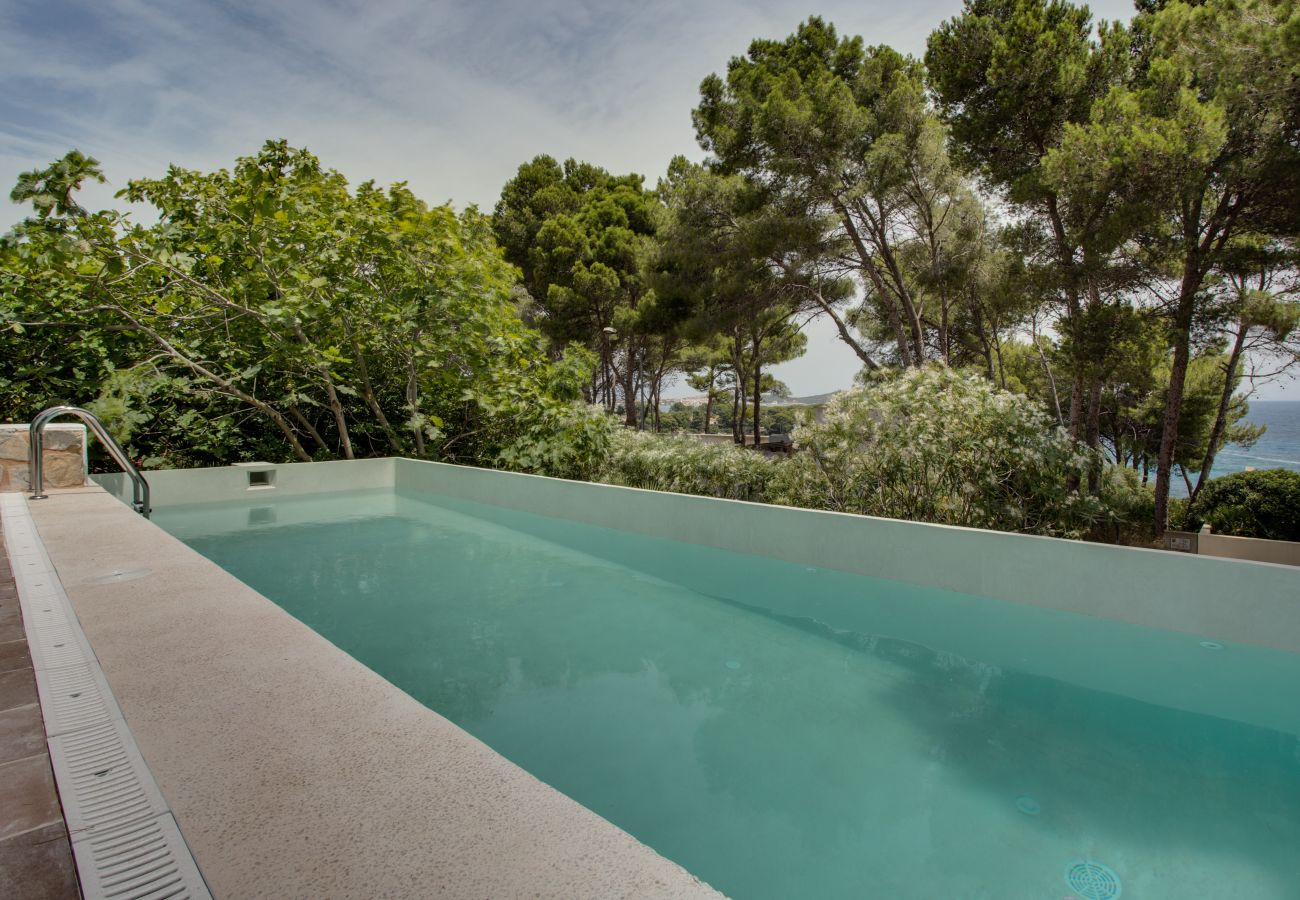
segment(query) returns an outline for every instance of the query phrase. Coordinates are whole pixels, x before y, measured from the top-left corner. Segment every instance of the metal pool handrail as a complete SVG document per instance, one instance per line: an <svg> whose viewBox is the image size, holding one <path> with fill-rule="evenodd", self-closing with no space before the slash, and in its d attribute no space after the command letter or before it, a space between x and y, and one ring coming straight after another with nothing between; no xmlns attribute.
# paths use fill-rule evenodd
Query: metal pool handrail
<svg viewBox="0 0 1300 900"><path fill-rule="evenodd" d="M29 427L30 469L33 500L44 499L48 496L43 489L43 434L45 426L59 416L74 415L83 421L106 448L115 461L131 479L133 486L133 496L132 507L147 519L151 513L150 492L148 483L120 446L112 437L97 417L87 410L72 406L57 406L46 409L35 417Z"/></svg>

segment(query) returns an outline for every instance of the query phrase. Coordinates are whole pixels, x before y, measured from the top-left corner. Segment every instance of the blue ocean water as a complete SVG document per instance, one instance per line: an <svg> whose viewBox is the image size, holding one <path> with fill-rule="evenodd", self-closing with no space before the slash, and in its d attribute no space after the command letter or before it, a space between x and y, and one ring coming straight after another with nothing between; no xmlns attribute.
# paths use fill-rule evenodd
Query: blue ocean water
<svg viewBox="0 0 1300 900"><path fill-rule="evenodd" d="M430 495L374 491L158 509L154 520L370 668L526 769L735 898L892 898L896 900L1033 900L1116 895L1082 892L1066 876L1096 863L1122 880L1125 899L1286 900L1300 883L1300 710L1283 686L1300 683L1300 654L1206 641L1200 637L796 564Z"/></svg>
<svg viewBox="0 0 1300 900"><path fill-rule="evenodd" d="M1300 401L1251 401L1246 421L1252 424L1267 426L1265 433L1253 447L1246 449L1230 444L1217 455L1212 475L1217 477L1252 467L1257 469L1280 468L1300 471Z"/></svg>
<svg viewBox="0 0 1300 900"><path fill-rule="evenodd" d="M1217 455L1210 477L1215 478L1252 468L1257 469L1282 468L1300 472L1300 401L1251 401L1246 421L1252 424L1266 426L1266 431L1252 447L1246 448L1233 444L1226 445ZM1185 497L1189 494L1181 472L1175 471L1170 487L1171 497ZM1195 483L1197 473L1190 473L1191 480ZM1151 476L1154 480L1154 469Z"/></svg>

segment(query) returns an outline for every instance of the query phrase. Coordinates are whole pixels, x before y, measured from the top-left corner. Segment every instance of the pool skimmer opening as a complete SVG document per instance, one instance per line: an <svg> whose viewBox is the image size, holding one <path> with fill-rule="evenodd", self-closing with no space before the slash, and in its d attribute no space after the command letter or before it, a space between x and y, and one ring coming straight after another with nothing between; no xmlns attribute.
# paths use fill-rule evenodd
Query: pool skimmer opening
<svg viewBox="0 0 1300 900"><path fill-rule="evenodd" d="M1079 900L1118 900L1122 893L1122 883L1117 873L1103 864L1089 860L1081 860L1070 864L1065 873L1065 880L1070 889L1078 896Z"/></svg>

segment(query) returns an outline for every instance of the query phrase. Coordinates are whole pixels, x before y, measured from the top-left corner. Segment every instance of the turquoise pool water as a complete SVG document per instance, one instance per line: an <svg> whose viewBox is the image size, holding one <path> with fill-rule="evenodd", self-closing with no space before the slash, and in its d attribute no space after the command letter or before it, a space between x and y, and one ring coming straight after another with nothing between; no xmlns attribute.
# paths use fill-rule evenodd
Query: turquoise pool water
<svg viewBox="0 0 1300 900"><path fill-rule="evenodd" d="M369 492L158 509L154 520L384 677L519 764L735 898L1099 898L1116 896L1112 872L1126 898L1300 898L1300 656L1290 654L771 560L426 495Z"/></svg>

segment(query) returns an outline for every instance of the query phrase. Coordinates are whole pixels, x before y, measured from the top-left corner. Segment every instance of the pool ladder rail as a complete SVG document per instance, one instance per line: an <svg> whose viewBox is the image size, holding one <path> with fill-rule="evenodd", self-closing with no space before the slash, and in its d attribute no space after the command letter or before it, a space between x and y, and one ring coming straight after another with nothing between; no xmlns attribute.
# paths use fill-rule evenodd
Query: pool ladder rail
<svg viewBox="0 0 1300 900"><path fill-rule="evenodd" d="M80 418L100 441L132 481L133 489L132 508L147 519L151 512L150 491L148 482L129 458L123 449L94 414L83 408L65 405L48 408L35 417L29 427L30 466L32 493L31 500L45 499L43 471L43 433L46 425L57 418L70 415Z"/></svg>

